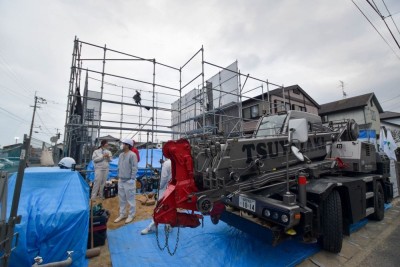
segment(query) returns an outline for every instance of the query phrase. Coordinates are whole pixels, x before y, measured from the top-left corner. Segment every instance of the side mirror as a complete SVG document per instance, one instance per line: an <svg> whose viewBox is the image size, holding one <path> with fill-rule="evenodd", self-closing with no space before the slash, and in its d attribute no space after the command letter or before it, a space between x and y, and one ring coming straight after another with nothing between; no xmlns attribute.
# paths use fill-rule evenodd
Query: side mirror
<svg viewBox="0 0 400 267"><path fill-rule="evenodd" d="M291 146L291 150L292 152L297 158L298 159L301 161L304 161L304 156L297 147L293 146Z"/></svg>
<svg viewBox="0 0 400 267"><path fill-rule="evenodd" d="M294 140L298 141L302 143L306 142L308 139L308 132L307 123L306 119L302 118L303 119L293 119L289 120L289 124L288 139L289 143L293 141Z"/></svg>

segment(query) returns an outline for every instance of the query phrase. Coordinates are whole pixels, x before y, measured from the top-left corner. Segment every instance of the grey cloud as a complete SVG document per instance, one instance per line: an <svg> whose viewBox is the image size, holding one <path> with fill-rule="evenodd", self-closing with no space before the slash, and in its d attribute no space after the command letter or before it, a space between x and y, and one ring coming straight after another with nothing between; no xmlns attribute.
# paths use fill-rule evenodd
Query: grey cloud
<svg viewBox="0 0 400 267"><path fill-rule="evenodd" d="M0 62L0 90L2 94L1 105L30 121L33 90L39 90L39 94L60 103L43 106L42 119L49 128L63 128L73 39L76 34L80 39L146 57L152 57L178 67L204 44L206 60L222 65L227 65L238 59L242 71L279 84L298 84L320 103L341 99L338 80L345 80L349 96L376 90L377 98L385 100L395 96L400 84L400 62L381 39L350 1L252 1L182 1L44 1L39 4L34 1L0 1L0 53L18 77L11 77ZM14 135L23 136L30 124L20 124L1 113L1 122L11 126L0 133L0 144L12 143ZM390 39L379 18L362 1L357 1L388 40ZM400 1L385 1L392 12L400 11ZM390 101L383 104L384 108L388 107L400 112L400 108ZM199 68L188 69L185 77L193 77ZM160 74L160 79L173 80L171 73ZM206 77L212 76L216 70L208 67ZM400 27L400 14L394 17ZM28 87L29 94L21 87ZM39 138L48 139L43 133ZM8 93L8 87L14 93ZM92 86L99 86L92 81ZM21 99L16 96L24 94Z"/></svg>

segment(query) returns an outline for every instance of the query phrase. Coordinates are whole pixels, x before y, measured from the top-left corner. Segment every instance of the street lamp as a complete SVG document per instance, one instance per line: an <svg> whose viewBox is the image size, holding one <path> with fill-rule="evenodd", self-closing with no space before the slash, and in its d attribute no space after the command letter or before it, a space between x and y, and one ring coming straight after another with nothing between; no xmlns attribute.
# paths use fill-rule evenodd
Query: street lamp
<svg viewBox="0 0 400 267"><path fill-rule="evenodd" d="M15 137L15 144L17 144L19 139L19 137Z"/></svg>

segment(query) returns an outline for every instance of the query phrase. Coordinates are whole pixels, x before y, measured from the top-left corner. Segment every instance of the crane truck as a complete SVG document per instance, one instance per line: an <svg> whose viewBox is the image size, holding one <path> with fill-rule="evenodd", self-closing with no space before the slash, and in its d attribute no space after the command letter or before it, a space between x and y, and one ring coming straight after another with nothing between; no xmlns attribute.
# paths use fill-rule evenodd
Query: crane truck
<svg viewBox="0 0 400 267"><path fill-rule="evenodd" d="M340 253L342 246L343 235L349 235L351 225L367 217L376 220L382 220L384 216L384 204L390 202L393 197L393 187L389 179L389 159L385 154L376 151L375 145L357 140L359 128L354 119L324 124L319 116L305 112L292 110L287 112L261 117L253 135L228 138L216 135L200 135L174 141L168 141L163 148L164 156L171 159L172 167L172 178L165 193L156 206L153 217L156 224L169 224L173 227L199 227L204 216L209 216L215 225L221 220L232 226L240 228L239 221L244 220L256 224L273 233L274 244L289 234L303 237L305 241L319 242L323 249L333 253Z"/></svg>

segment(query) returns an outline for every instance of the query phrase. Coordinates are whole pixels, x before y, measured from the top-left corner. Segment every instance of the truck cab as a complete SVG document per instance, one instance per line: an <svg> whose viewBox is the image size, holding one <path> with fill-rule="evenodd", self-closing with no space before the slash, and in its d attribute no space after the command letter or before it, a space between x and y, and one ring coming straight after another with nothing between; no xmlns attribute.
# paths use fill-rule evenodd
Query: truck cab
<svg viewBox="0 0 400 267"><path fill-rule="evenodd" d="M287 135L289 121L292 119L299 119L303 118L307 120L308 129L310 133L315 132L319 132L323 130L321 118L317 115L310 113L299 111L290 110L290 111L281 113L274 115L265 116L261 117L258 123L255 131L252 137L261 137L283 135Z"/></svg>

